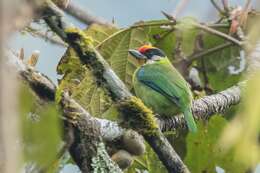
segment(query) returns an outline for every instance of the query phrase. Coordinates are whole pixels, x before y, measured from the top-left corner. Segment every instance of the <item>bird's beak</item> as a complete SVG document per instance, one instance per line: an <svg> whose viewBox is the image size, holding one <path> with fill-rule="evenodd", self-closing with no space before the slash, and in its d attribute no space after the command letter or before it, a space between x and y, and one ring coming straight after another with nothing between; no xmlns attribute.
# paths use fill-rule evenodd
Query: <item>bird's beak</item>
<svg viewBox="0 0 260 173"><path fill-rule="evenodd" d="M133 49L131 49L130 48L129 53L137 59L141 60L145 60L147 58L145 56L138 51Z"/></svg>

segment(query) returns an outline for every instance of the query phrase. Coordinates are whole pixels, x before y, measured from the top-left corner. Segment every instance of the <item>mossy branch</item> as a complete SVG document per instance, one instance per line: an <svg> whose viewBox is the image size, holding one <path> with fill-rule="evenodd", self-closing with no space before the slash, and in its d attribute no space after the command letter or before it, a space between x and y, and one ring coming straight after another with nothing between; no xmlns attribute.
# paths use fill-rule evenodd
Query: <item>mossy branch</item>
<svg viewBox="0 0 260 173"><path fill-rule="evenodd" d="M47 103L51 102L54 104L55 99L55 95L59 95L59 99L56 99L56 103L59 103L62 111L62 118L64 121L64 128L66 139L69 140L65 142L71 143L69 149L71 155L83 173L93 171L93 162L92 158L97 156L100 160L102 156L98 156L98 148L103 139L107 139L108 133L111 134L108 129L111 129L111 125L113 125L113 129L118 129L114 136L120 136L123 134L123 130L119 128L116 128L116 124L105 120L97 119L93 117L73 99L69 97L66 93L60 92L57 89L54 83L46 76L37 71L33 68L24 63L22 60L11 53L7 55L11 65L15 67L21 79L27 83L35 94L39 98L40 102ZM104 150L103 152L104 160L106 160L106 165L102 168L117 170L116 172L121 173L122 171L117 167L112 160L107 158L107 152L104 156ZM94 164L96 170L98 165Z"/></svg>
<svg viewBox="0 0 260 173"><path fill-rule="evenodd" d="M80 128L81 126L82 133L88 136L89 131L83 130L92 124L96 131L105 141L113 141L120 138L124 134L124 129L120 127L117 123L107 120L103 119L94 118L70 97L66 95L60 98L61 103L69 105L74 105L72 109L68 106L63 108L63 118L74 124L81 123ZM206 96L193 102L193 113L196 118L207 119L212 115L216 113L224 112L233 105L238 104L241 98L241 88L243 85L235 86L216 94L210 96ZM46 76L40 73L34 69L29 67L22 62L19 58L14 56L13 54L9 54L8 59L10 60L10 64L14 65L23 80L27 82L31 88L39 97L43 102L54 102L55 93L57 93L55 84ZM162 131L169 130L173 130L186 128L186 124L182 115L179 116L175 116L168 119L158 120ZM77 151L76 150L73 152L77 153L78 159L78 165L85 166L81 163L87 163L83 160L87 159L80 155L84 155L81 150L85 151L86 146L81 144ZM71 116L71 110L77 110L81 112L80 116ZM122 101L121 104L125 104Z"/></svg>
<svg viewBox="0 0 260 173"><path fill-rule="evenodd" d="M195 116L198 115L198 117L204 118L214 113L218 113L224 111L231 106L238 103L240 99L240 89L237 85L227 90L212 96L208 96L199 100L196 100L193 105L193 111ZM61 16L58 15L58 21L55 15L53 19L45 18L46 22L50 25L56 26L57 32L64 40L70 41L68 35L64 31L64 23L60 19ZM167 129L174 129L177 127L186 127L182 117L177 116L172 118L171 124L176 124ZM94 59L95 58L99 57L99 54L93 50L84 50L81 45L80 47L81 41L75 45L74 49L77 49L82 52L86 51L92 54L82 54L81 58L82 57L86 57L95 55ZM102 66L101 70L98 74L102 74L102 77L100 81L98 80L101 84L110 85L106 81L110 76L110 71L107 72L105 67L103 69L104 64L100 64ZM131 93L130 96L128 91L125 95L125 90L120 87L118 87L119 90L115 89L115 92L121 93L124 98L121 103L128 102L130 101L129 98L132 98ZM112 92L112 96L116 100L118 96ZM77 32L71 35L77 36L78 34ZM106 79L104 76L105 72L108 76ZM148 136L146 139L151 140L152 138ZM83 126L88 125L87 121L85 125L83 122ZM161 150L156 152L158 153L163 151ZM118 129L123 130L119 128L116 128L116 132ZM151 145L155 146L159 143ZM116 125L116 122L111 124ZM55 88L52 88L54 91L55 93ZM113 85L114 81L110 84ZM162 122L168 122L166 121L159 121ZM127 106L130 103L126 103ZM143 132L149 132L148 130ZM163 155L162 153L158 156ZM67 32L72 32L67 30ZM100 60L102 61L102 56ZM104 61L105 65L107 63ZM108 90L110 89L108 85ZM100 120L96 119L98 123L98 121ZM115 85L116 87L119 85ZM35 91L38 92L40 91ZM164 158L159 158L162 159Z"/></svg>
<svg viewBox="0 0 260 173"><path fill-rule="evenodd" d="M114 101L119 103L123 100L127 100L128 105L124 107L127 109L131 107L133 95L130 93L125 85L114 72L109 66L102 56L97 52L95 50L88 39L83 32L71 26L65 22L59 14L54 16L50 17L46 14L47 17L44 18L46 22L53 31L57 33L60 37L74 49L83 64L87 65L91 70L96 79L98 85L103 85L111 95L111 97ZM158 127L151 127L145 126L145 129L139 131L154 150L157 154L169 172L188 173L189 171L185 165L169 143ZM155 116L151 116L138 104L133 104L136 110L140 110L139 115L144 117L137 119L143 121L138 123L147 125L156 124ZM140 129L135 126L130 127L137 131ZM132 116L134 112L131 112L131 109L128 109ZM46 11L51 11L52 6L48 6L51 7ZM153 133L148 133L152 129L153 129ZM120 112L123 114L126 112L122 111ZM149 120L154 122L148 122L148 120Z"/></svg>
<svg viewBox="0 0 260 173"><path fill-rule="evenodd" d="M239 103L241 98L241 89L243 89L245 82L240 83L240 85L236 85L216 94L205 96L199 99L193 101L193 105L192 110L194 115L196 119L201 119L205 120L209 119L211 115L223 113L230 108L230 107ZM55 93L60 93L62 96L61 91L56 91L56 87L54 83L45 75L38 72L34 69L27 66L17 58L9 55L9 59L12 59L12 64L16 64L15 66L24 81L27 81L31 88L40 98L44 102L54 102ZM124 129L119 126L116 122L110 121L105 119L101 119L92 117L93 118L87 121L94 121L94 120L98 122L103 139L107 141L112 141L116 139L120 138L123 133ZM172 116L166 119L158 119L157 121L160 127L161 131L173 131L179 129L187 129L186 123L182 115L175 115L177 116ZM60 97L59 101L62 101L62 99L66 99L63 102L67 99L74 100L68 96L67 97ZM84 110L78 103L79 109ZM69 117L69 115L65 114L64 117ZM86 111L87 114L83 116L90 116ZM124 101L120 103L124 105ZM72 119L71 117L67 119Z"/></svg>

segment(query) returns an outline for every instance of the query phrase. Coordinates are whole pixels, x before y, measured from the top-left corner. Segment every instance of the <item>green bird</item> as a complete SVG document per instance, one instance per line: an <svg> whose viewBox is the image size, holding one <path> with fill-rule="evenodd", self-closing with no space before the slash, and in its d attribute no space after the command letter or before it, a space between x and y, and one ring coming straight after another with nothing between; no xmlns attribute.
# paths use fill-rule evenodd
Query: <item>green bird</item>
<svg viewBox="0 0 260 173"><path fill-rule="evenodd" d="M128 51L132 56L139 60L143 60L145 63L141 67L137 68L133 76L133 85L136 95L143 101L145 105L149 107L155 112L162 116L171 116L178 113L182 112L187 123L189 130L196 133L197 128L192 113L191 109L193 97L190 89L189 85L177 70L173 66L166 56L163 51L155 47L149 45L145 45L136 50L132 49Z"/></svg>

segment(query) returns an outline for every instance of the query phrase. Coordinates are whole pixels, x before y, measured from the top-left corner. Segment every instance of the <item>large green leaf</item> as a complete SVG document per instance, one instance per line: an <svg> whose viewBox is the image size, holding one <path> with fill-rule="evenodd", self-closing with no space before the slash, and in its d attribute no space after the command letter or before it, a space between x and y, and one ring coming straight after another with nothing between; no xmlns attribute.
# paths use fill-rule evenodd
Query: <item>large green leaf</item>
<svg viewBox="0 0 260 173"><path fill-rule="evenodd" d="M241 62L240 55L240 48L237 46L233 45L219 50L215 52L203 57L204 58L205 68L209 82L210 86L216 91L220 91L229 87L237 83L239 80L241 76L242 72L236 74L231 73L229 69L232 65L235 69L242 68L244 68L239 66ZM203 51L204 50L208 50L217 46L227 43L228 42L224 39L218 36L214 35L213 34L204 32L202 38L204 45ZM197 63L200 68L204 68L203 67L201 63L201 60L198 60ZM221 29L222 32L226 33L229 31L226 29Z"/></svg>
<svg viewBox="0 0 260 173"><path fill-rule="evenodd" d="M110 112L114 110L111 108L112 102L110 98L106 94L103 89L97 86L94 78L91 72L83 65L81 63L75 52L72 48L68 48L65 54L60 61L57 67L57 72L63 76L59 83L59 88L69 92L74 99L75 99L83 106L93 115L99 117L104 117L101 115L106 113L104 112ZM88 36L94 36L94 45L97 45L109 36L118 30L118 29L101 25L94 24L89 27L85 32Z"/></svg>
<svg viewBox="0 0 260 173"><path fill-rule="evenodd" d="M210 172L216 172L216 166L223 168L227 172L245 172L247 168L235 161L234 153L232 151L227 153L223 152L220 147L217 146L218 140L227 124L227 121L223 118L219 116L213 116L207 124L203 124L202 122L197 123L198 129L198 133L190 133L187 137L187 154L184 160L188 167L193 173Z"/></svg>
<svg viewBox="0 0 260 173"><path fill-rule="evenodd" d="M128 29L122 30L117 33L114 34L97 46L97 49L101 54L109 63L112 68L120 78L123 81L127 84L127 86L131 87L132 80L132 76L137 66L139 65L135 58L131 57L128 52L129 49L137 48L146 43L148 40L147 36L144 29L142 28L132 28Z"/></svg>
<svg viewBox="0 0 260 173"><path fill-rule="evenodd" d="M105 25L107 26L96 24L92 24L90 27L85 30L85 32L87 35L92 37L94 41L94 46L98 45L99 44L105 39L112 35L114 33L118 31L120 29L116 29L118 28L111 26L109 26Z"/></svg>
<svg viewBox="0 0 260 173"><path fill-rule="evenodd" d="M31 162L35 163L39 166L45 167L50 165L54 161L57 159L57 155L60 143L61 143L61 127L59 115L55 106L56 105L50 104L44 105L35 100L32 93L28 92L28 88L23 87L20 93L20 106L21 130L23 146L24 160L27 162Z"/></svg>
<svg viewBox="0 0 260 173"><path fill-rule="evenodd" d="M166 20L163 20L157 21L157 24L162 24L160 25L156 26L151 26L146 28L148 32L149 36L150 42L157 47L163 50L171 61L173 61L177 59L175 50L179 44L184 54L187 56L193 53L195 40L197 35L198 35L199 30L198 29L194 27L193 23L197 21L194 18L190 17L186 17L176 22L178 23L174 24ZM153 24L156 22L154 21L150 22L146 22L149 23Z"/></svg>
<svg viewBox="0 0 260 173"><path fill-rule="evenodd" d="M74 98L89 111L92 115L105 118L114 119L116 112L112 105L112 102L109 96L107 96L103 88L97 86L91 72L87 68L80 64L80 62L75 52L70 48L69 48L66 53L61 60L57 68L58 73L64 75L60 82L59 87L70 92L73 98ZM128 49L135 48L139 47L147 41L147 38L143 28L139 28L127 29L123 30L111 29L107 29L106 26L100 25L94 25L92 28L92 26L85 31L88 36L94 36L99 41L94 41L100 43L96 45L97 49L109 63L114 70L121 79L131 88L132 75L139 63L133 58L128 55Z"/></svg>

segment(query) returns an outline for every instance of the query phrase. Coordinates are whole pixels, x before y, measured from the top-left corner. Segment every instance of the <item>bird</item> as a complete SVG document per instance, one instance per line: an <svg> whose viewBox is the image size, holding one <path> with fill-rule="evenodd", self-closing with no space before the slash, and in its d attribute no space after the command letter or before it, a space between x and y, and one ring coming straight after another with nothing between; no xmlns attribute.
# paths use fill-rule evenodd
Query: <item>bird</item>
<svg viewBox="0 0 260 173"><path fill-rule="evenodd" d="M193 117L191 108L193 99L192 93L189 85L182 76L172 64L169 60L164 52L158 48L154 47L150 45L144 45L136 49L129 49L129 53L136 59L144 62L144 64L136 69L133 75L132 80L134 91L137 97L141 99L144 103L147 106L162 117L167 117L176 115L178 113L184 113L184 118L187 124L189 131L193 132L197 132L197 127L195 121Z"/></svg>

